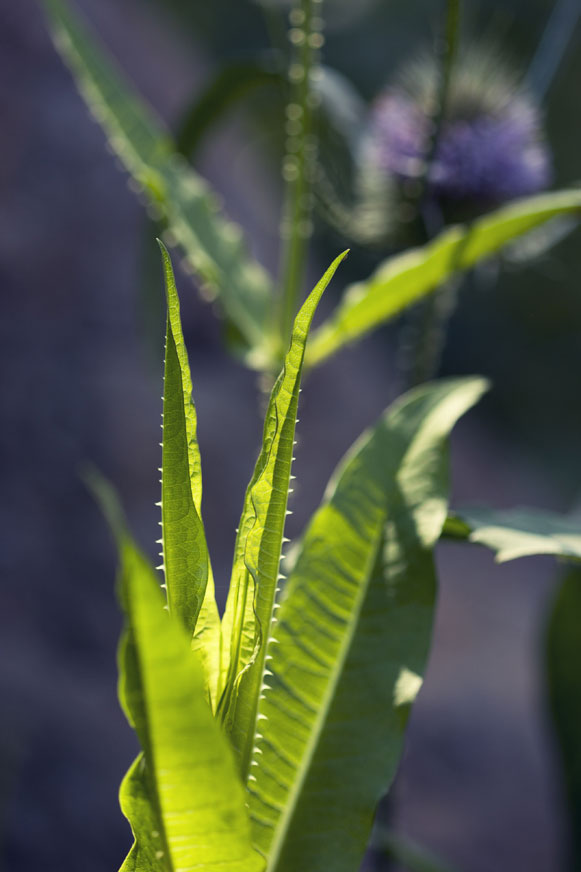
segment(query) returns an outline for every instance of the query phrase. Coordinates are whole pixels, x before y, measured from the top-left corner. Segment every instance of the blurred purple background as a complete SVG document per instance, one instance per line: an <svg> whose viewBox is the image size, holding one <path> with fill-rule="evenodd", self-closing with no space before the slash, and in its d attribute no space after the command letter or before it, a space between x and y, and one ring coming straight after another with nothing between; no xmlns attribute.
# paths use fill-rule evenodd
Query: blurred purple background
<svg viewBox="0 0 581 872"><path fill-rule="evenodd" d="M31 0L0 6L0 228L2 431L0 670L1 863L9 872L107 872L118 867L132 839L117 804L117 786L136 749L116 700L115 649L121 621L114 593L115 554L106 529L78 474L91 461L117 484L138 540L153 555L157 516L162 345L141 291L146 222L48 38L41 10ZM431 667L412 719L405 757L388 810L393 825L470 872L550 872L563 867L567 827L543 694L542 633L557 568L551 560L530 560L498 568L488 553L447 545L440 550L441 592ZM541 261L466 292L454 320L441 372L482 372L497 382L492 395L460 425L453 439L455 502L483 500L502 506L529 503L565 511L575 507L579 492L581 321L579 231ZM88 0L81 4L145 96L170 123L216 63L261 42L256 5L229 0L179 9L179 2ZM255 378L221 348L219 324L185 275L178 275L195 395L204 468L205 520L221 597L224 593L242 496L258 450L261 428ZM296 535L318 503L334 465L353 440L399 392L392 330L385 330L313 373L303 394L291 535ZM224 197L230 215L246 226L257 256L275 270L279 191L277 164L264 129L237 110L206 144L198 165ZM428 40L438 21L432 4L395 2L369 6L367 18L339 4L329 36L327 58L351 77L370 98L411 44ZM555 154L558 184L572 183L580 176L581 120L578 105L581 57L578 33L549 92L548 131ZM531 56L552 5L540 0L468 1L468 33L486 26L522 62ZM309 279L314 280L343 242L326 232L313 248ZM334 289L371 269L370 256L357 252Z"/></svg>

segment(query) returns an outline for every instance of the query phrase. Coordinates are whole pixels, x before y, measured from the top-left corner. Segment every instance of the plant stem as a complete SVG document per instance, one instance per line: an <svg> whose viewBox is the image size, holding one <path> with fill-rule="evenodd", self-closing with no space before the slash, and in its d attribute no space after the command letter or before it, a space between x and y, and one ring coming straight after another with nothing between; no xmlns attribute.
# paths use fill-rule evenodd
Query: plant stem
<svg viewBox="0 0 581 872"><path fill-rule="evenodd" d="M443 35L439 38L436 50L439 73L439 79L432 117L432 128L425 159L423 173L420 180L420 191L419 198L420 202L425 200L430 171L434 161L438 146L447 108L450 84L453 68L456 59L458 48L461 13L461 0L447 0L445 29Z"/></svg>
<svg viewBox="0 0 581 872"><path fill-rule="evenodd" d="M456 308L459 286L462 279L452 279L440 288L433 292L420 307L418 323L408 326L414 348L413 362L409 369L408 386L413 387L429 380L435 376L439 366L445 342L448 325L452 314Z"/></svg>
<svg viewBox="0 0 581 872"><path fill-rule="evenodd" d="M292 49L289 69L290 99L286 112L286 153L283 164L283 177L286 183L284 213L282 222L281 291L278 330L282 355L286 349L298 305L305 268L308 242L312 232L312 187L316 155L316 140L313 130L313 112L317 103L317 96L313 90L313 72L318 51L322 44L321 30L322 26L321 12L322 0L295 0L291 9L289 37Z"/></svg>
<svg viewBox="0 0 581 872"><path fill-rule="evenodd" d="M461 13L461 0L447 0L445 28L443 38L438 42L439 76L434 113L432 117L432 129L419 188L418 201L424 234L423 242L428 242L441 227L441 216L433 214L433 207L429 200L429 180L431 168L435 159L447 109L451 78L458 49ZM419 319L411 326L413 353L411 366L407 367L407 380L410 387L432 378L437 370L445 340L447 326L455 305L457 293L457 282L434 291L419 307Z"/></svg>

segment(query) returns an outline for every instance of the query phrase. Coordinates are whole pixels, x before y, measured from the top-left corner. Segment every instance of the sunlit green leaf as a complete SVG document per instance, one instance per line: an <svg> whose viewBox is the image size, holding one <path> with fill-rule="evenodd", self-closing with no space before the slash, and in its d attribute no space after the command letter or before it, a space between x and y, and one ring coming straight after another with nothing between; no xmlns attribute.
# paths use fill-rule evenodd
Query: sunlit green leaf
<svg viewBox="0 0 581 872"><path fill-rule="evenodd" d="M168 308L166 345L162 458L162 536L164 568L169 606L182 620L186 628L194 636L194 646L199 650L208 674L208 690L212 700L216 697L220 654L220 625L214 590L214 586L201 512L202 486L200 454L197 439L197 418L192 393L191 375L181 326L179 302L171 262L165 246L161 245Z"/></svg>
<svg viewBox="0 0 581 872"><path fill-rule="evenodd" d="M446 522L443 532L444 537L454 539L465 540L486 546L494 551L498 562L504 562L521 557L545 554L579 560L581 559L581 518L571 518L546 511L530 508L517 508L502 510L476 507L455 509Z"/></svg>
<svg viewBox="0 0 581 872"><path fill-rule="evenodd" d="M562 776L568 801L569 835L571 841L570 872L579 872L581 868L581 630L581 569L575 567L567 573L555 596L547 631L547 674L549 702L561 761Z"/></svg>
<svg viewBox="0 0 581 872"><path fill-rule="evenodd" d="M140 754L129 769L121 784L119 798L121 809L131 825L135 839L134 843L119 872L172 872L159 826L158 815L150 788L144 756Z"/></svg>
<svg viewBox="0 0 581 872"><path fill-rule="evenodd" d="M226 315L236 324L251 351L250 362L261 366L268 358L269 350L265 345L271 299L271 282L263 268L246 253L240 228L225 219L207 183L191 169L177 152L166 129L135 93L112 59L108 57L64 0L45 0L56 45L75 75L78 86L93 114L105 130L110 144L151 204L164 216L172 235L184 251L189 263L205 284L208 292L217 296Z"/></svg>
<svg viewBox="0 0 581 872"><path fill-rule="evenodd" d="M151 826L151 808L147 808L144 817L130 820L137 842L143 837L146 845L156 844L155 856L161 863L157 868L180 872L207 865L224 872L258 872L263 864L251 847L243 789L237 775L231 751L207 703L203 670L180 621L171 618L164 610L164 598L151 568L124 533L121 538L121 589L127 625L120 652L120 698L144 750L143 761L134 765L144 768L142 787L152 803L157 824L155 833L143 831ZM136 777L132 775L122 794L127 799L131 791L131 799L125 809L130 813L147 804L135 789Z"/></svg>
<svg viewBox="0 0 581 872"><path fill-rule="evenodd" d="M422 683L431 637L436 586L432 551L446 517L448 482L447 436L454 423L479 397L486 386L481 379L459 379L426 385L411 392L391 407L374 428L359 440L340 467L306 533L295 567L287 584L268 647L264 691L259 708L259 730L248 783L254 842L268 860L268 872L293 872L302 868L349 872L359 867L370 834L375 806L392 781L402 749L403 735L409 711Z"/></svg>
<svg viewBox="0 0 581 872"><path fill-rule="evenodd" d="M307 366L316 366L343 346L359 339L368 332L397 316L406 308L437 288L454 275L468 269L514 240L557 216L581 213L581 189L573 190L545 194L509 205L466 226L456 226L444 231L435 241L384 261L369 280L349 286L335 313L314 333L307 353L306 362Z"/></svg>
<svg viewBox="0 0 581 872"><path fill-rule="evenodd" d="M144 750L131 767L122 784L120 794L121 806L131 825L136 840L122 868L122 872L187 872L194 868L212 867L217 872L260 872L265 865L251 845L244 790L237 773L232 751L208 705L204 672L181 620L168 615L166 601L152 568L131 539L113 489L97 474L89 469L85 477L100 504L116 538L120 561L119 593L126 619L119 650L119 699L122 707Z"/></svg>
<svg viewBox="0 0 581 872"><path fill-rule="evenodd" d="M283 369L273 389L265 418L262 448L246 493L235 549L232 577L223 625L224 646L230 638L230 652L227 667L227 687L221 703L222 716L240 757L242 773L246 774L254 739L257 703L262 679L265 650L277 586L290 479L298 402L305 347L312 318L321 296L347 252L343 252L333 263L304 303L295 321L289 350L285 359Z"/></svg>

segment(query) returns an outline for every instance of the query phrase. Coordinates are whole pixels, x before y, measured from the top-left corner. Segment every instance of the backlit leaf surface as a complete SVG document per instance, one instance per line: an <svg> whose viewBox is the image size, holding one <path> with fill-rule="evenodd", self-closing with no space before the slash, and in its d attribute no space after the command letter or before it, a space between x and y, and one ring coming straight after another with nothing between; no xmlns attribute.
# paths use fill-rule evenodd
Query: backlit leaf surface
<svg viewBox="0 0 581 872"><path fill-rule="evenodd" d="M205 667L210 698L215 701L219 669L220 647L220 620L215 599L214 584L201 514L202 484L200 454L197 439L197 418L192 393L192 382L181 324L179 301L170 258L165 246L161 245L168 310L167 319L162 456L162 535L164 566L169 608L181 618L186 628L192 635Z"/></svg>
<svg viewBox="0 0 581 872"><path fill-rule="evenodd" d="M295 320L290 346L282 371L272 391L265 419L262 448L246 493L235 549L232 577L223 624L224 646L230 638L229 661L225 664L226 686L221 705L222 716L240 758L242 774L246 774L254 739L257 703L262 679L265 650L276 591L287 506L301 375L309 328L320 298L347 252L343 252L333 263L304 303Z"/></svg>
<svg viewBox="0 0 581 872"><path fill-rule="evenodd" d="M481 379L460 379L425 385L409 393L388 410L376 426L355 444L333 479L323 503L308 528L282 600L268 649L265 691L260 701L257 743L248 784L254 841L268 860L268 872L292 872L299 869L328 869L334 872L351 872L359 867L370 834L376 804L389 787L398 766L407 716L422 682L431 638L436 582L432 551L446 517L448 482L447 436L454 423L479 397L486 386Z"/></svg>
<svg viewBox="0 0 581 872"><path fill-rule="evenodd" d="M258 872L264 865L251 846L244 791L239 779L231 750L207 704L204 672L181 622L167 614L164 607L165 600L151 567L124 533L120 539L121 561L121 592L127 623L120 650L120 699L130 721L137 733L144 753L135 763L122 786L121 797L123 809L130 819L136 842L124 866L124 870L183 872L210 867L218 872Z"/></svg>

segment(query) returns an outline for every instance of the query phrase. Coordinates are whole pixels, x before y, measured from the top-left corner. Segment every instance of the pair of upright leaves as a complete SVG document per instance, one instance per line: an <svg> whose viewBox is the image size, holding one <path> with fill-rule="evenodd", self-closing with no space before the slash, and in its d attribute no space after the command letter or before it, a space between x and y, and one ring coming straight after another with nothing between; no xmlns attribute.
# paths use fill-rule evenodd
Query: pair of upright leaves
<svg viewBox="0 0 581 872"><path fill-rule="evenodd" d="M168 300L162 475L162 538L167 602L154 573L119 520L115 521L121 557L121 595L127 621L120 652L120 697L143 750L123 782L120 802L133 828L135 843L123 867L124 872L179 872L210 867L230 872L308 868L357 869L370 833L376 803L390 785L399 758L406 718L421 684L430 642L436 584L432 553L447 514L447 436L456 419L477 400L485 386L481 379L450 380L418 389L394 405L354 447L339 468L301 543L297 560L279 605L275 601L292 458L296 412L307 335L316 305L343 255L335 261L297 315L290 348L267 409L263 445L244 503L236 547L231 588L224 621L219 622L201 516L201 479L190 375L179 320L179 307L169 256L163 250Z"/></svg>
<svg viewBox="0 0 581 872"><path fill-rule="evenodd" d="M142 100L64 0L45 0L55 42L65 61L69 64L88 106L105 131L110 144L147 202L159 211L171 235L202 282L218 300L225 316L235 328L247 364L267 371L278 365L279 340L272 333L278 301L273 280L248 252L240 228L226 219L209 184L184 161L163 124ZM320 364L347 344L357 340L398 315L459 272L463 272L559 215L575 219L581 211L581 190L575 189L532 197L500 209L469 225L449 228L430 244L385 260L370 278L347 288L336 311L314 334L305 362L309 368Z"/></svg>

